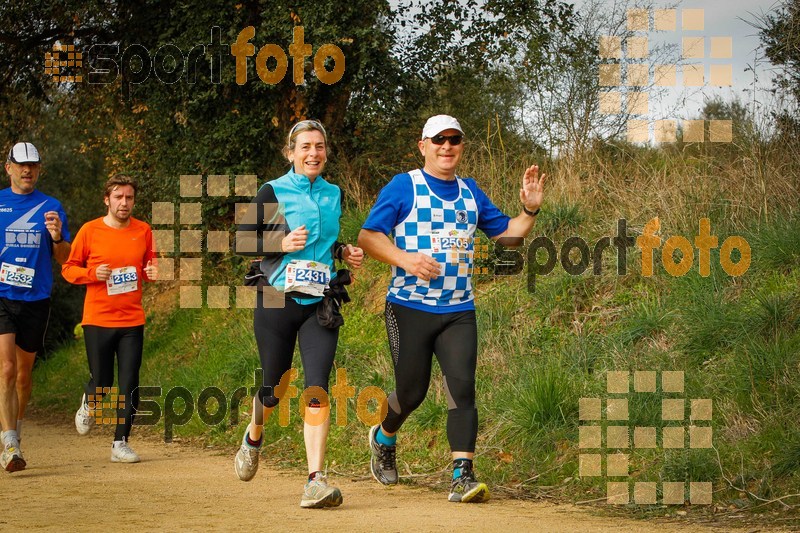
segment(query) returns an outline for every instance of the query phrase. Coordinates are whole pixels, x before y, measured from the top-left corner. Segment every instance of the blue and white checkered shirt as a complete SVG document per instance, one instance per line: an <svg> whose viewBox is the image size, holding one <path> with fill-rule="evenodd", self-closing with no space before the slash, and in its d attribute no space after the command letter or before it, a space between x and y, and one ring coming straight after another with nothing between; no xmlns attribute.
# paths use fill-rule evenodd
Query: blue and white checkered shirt
<svg viewBox="0 0 800 533"><path fill-rule="evenodd" d="M392 280L388 293L396 299L433 306L446 306L473 301L471 280L473 264L474 236L478 221L478 206L472 192L460 178L456 177L461 194L454 200L448 202L436 196L428 186L422 173L419 169L409 172L413 182L415 198L410 214L391 231L397 247L410 253L420 252L430 256L442 265L443 271L437 278L429 281L422 280L398 267L392 266Z"/></svg>

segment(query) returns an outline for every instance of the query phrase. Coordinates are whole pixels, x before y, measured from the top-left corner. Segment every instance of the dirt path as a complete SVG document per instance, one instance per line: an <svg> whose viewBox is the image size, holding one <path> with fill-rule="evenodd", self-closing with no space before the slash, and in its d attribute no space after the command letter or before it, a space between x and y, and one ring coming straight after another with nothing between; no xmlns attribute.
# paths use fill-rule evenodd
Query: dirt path
<svg viewBox="0 0 800 533"><path fill-rule="evenodd" d="M475 505L460 505L447 502L445 495L419 488L378 486L373 480L355 481L339 477L334 481L342 490L345 502L340 508L328 510L308 510L298 507L304 478L301 472L280 471L262 467L251 483L240 482L233 471L233 450L211 451L160 442L136 440L131 444L144 460L137 465L110 464L110 435L96 433L80 438L72 428L26 422L22 447L30 466L25 471L12 474L0 472L0 531L42 529L94 531L209 530L332 531L433 531L465 529L476 531L635 532L712 531L702 526L658 523L595 516L576 506L501 500Z"/></svg>

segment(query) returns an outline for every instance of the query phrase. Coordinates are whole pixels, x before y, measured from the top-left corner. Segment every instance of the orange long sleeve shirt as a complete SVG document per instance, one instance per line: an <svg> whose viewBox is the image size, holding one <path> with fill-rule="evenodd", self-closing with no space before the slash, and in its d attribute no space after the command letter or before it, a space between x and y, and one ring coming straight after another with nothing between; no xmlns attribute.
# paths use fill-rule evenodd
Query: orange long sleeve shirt
<svg viewBox="0 0 800 533"><path fill-rule="evenodd" d="M131 327L145 324L145 316L142 306L142 279L148 279L143 269L154 257L152 230L148 224L131 217L129 226L119 229L110 227L100 218L87 222L78 232L73 241L69 258L62 266L62 276L71 283L87 285L82 324L106 327ZM106 263L113 271L109 281L97 280L96 269Z"/></svg>

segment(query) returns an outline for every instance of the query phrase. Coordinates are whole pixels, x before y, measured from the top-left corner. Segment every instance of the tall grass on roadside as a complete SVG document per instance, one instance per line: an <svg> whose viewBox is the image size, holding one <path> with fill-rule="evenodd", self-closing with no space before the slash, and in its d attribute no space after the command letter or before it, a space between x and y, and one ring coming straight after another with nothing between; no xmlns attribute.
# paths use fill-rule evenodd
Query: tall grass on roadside
<svg viewBox="0 0 800 533"><path fill-rule="evenodd" d="M800 474L800 430L797 428L788 429L788 433L773 465L772 471L777 476L787 476Z"/></svg>
<svg viewBox="0 0 800 533"><path fill-rule="evenodd" d="M515 372L515 380L503 396L503 411L505 415L507 437L516 442L519 447L531 447L537 449L554 449L556 442L552 437L565 429L575 428L578 420L577 411L580 388L575 381L575 376L553 359L548 359L539 364L521 368Z"/></svg>
<svg viewBox="0 0 800 533"><path fill-rule="evenodd" d="M536 233L548 235L553 235L560 231L571 234L580 230L585 220L585 217L579 205L575 204L559 203L555 203L545 210L537 220Z"/></svg>
<svg viewBox="0 0 800 533"><path fill-rule="evenodd" d="M489 123L484 137L467 145L459 174L466 176L474 176L480 185L500 207L513 214L519 213L518 188L525 167L536 161L548 176L544 213L559 204L586 206L591 214L587 223L625 218L634 223L642 223L658 215L669 228L696 229L698 219L704 216L712 217L712 230L717 223L735 228L745 228L753 221L781 220L781 213L792 212L800 202L800 189L796 186L797 178L789 179L786 172L795 173L781 145L738 139L725 148L708 143L667 145L660 148L636 146L621 142L599 143L593 149L576 158L547 161L537 154L505 145L498 124ZM795 236L798 224L794 224Z"/></svg>
<svg viewBox="0 0 800 533"><path fill-rule="evenodd" d="M716 284L695 278L677 285L675 298L683 304L679 312L680 322L678 345L684 352L700 361L706 360L721 349L730 348L739 344L746 332L746 323L743 316L737 310L738 304L726 299Z"/></svg>
<svg viewBox="0 0 800 533"><path fill-rule="evenodd" d="M622 330L620 334L620 340L625 343L632 343L644 338L666 331L669 326L674 315L674 311L666 309L656 301L652 300L644 300L636 303L626 319L622 325Z"/></svg>
<svg viewBox="0 0 800 533"><path fill-rule="evenodd" d="M753 254L756 267L765 270L774 270L785 271L800 266L800 216L795 215L779 216L773 223L754 228L747 237L753 250L758 252Z"/></svg>
<svg viewBox="0 0 800 533"><path fill-rule="evenodd" d="M736 399L739 406L752 412L759 412L765 409L771 410L776 415L784 415L797 408L800 398L798 394L800 390L796 377L797 366L800 362L800 339L796 336L782 339L771 339L751 338L736 350L736 354L730 361L726 374L730 379L732 388L731 393Z"/></svg>

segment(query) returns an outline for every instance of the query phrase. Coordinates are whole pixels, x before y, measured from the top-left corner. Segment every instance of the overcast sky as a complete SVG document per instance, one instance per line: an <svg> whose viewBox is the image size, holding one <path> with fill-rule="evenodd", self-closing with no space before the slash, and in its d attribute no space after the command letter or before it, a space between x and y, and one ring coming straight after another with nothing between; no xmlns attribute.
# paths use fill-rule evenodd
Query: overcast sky
<svg viewBox="0 0 800 533"><path fill-rule="evenodd" d="M698 118L705 101L718 96L727 101L737 98L759 116L766 113L763 109L753 105L755 101L770 106L774 105L769 90L772 79L771 66L764 56L757 29L751 25L760 16L776 9L782 2L777 0L676 0L669 1L653 0L653 9L676 9L677 26L675 32L656 32L651 30L647 35L651 46L660 42L674 43L678 46L676 60L679 56L682 37L703 37L705 41L705 58L684 60L693 63L703 63L706 86L687 88L682 86L682 76L679 68L677 77L678 87L663 89L658 93L651 91L650 100L650 114L639 118L654 120L663 119L687 119ZM710 85L710 66L715 64L732 64L732 86L726 87ZM732 57L728 59L714 59L710 57L711 37L732 37ZM702 9L704 13L704 30L682 30L682 9ZM634 7L637 2L645 3L650 0L599 0L611 10L612 6L627 3ZM580 14L592 16L582 11L581 7L586 0L571 0ZM396 6L396 0L390 0L390 4ZM758 81L754 80L753 66Z"/></svg>
<svg viewBox="0 0 800 533"><path fill-rule="evenodd" d="M733 87L712 87L708 82L708 67L706 67L706 86L700 90L685 90L677 89L668 93L662 108L672 107L677 103L683 116L674 118L687 118L696 117L703 104L703 100L718 95L727 100L738 97L746 104L751 105L753 98L762 101L768 97L766 90L771 84L770 64L766 61L758 35L758 31L748 23L754 21L757 16L772 10L778 4L770 0L684 0L678 8L678 27L681 21L681 9L703 9L705 16L705 29L701 31L676 32L669 36L672 42L680 43L680 38L684 35L706 37L706 42L712 37L732 36L733 54L732 59L708 59L709 44L706 44L706 59L702 60L706 65L729 63L733 64ZM758 80L754 93L754 73L750 70L755 64ZM666 38L668 34L660 34Z"/></svg>
<svg viewBox="0 0 800 533"><path fill-rule="evenodd" d="M704 100L719 96L726 100L737 97L745 104L752 105L753 97L760 101L770 98L766 90L771 84L770 65L764 57L757 30L747 22L754 22L756 17L774 9L779 4L771 0L684 0L677 6L677 27L675 32L651 32L648 37L654 41L662 40L680 45L683 36L706 37L705 58L690 61L705 63L706 86L702 88L677 88L668 90L661 102L651 102L651 118L693 118L698 116ZM733 82L731 87L714 87L709 84L709 67L713 64L732 64ZM709 59L710 37L732 37L732 59ZM704 13L704 29L700 31L681 31L682 9L702 9ZM674 3L656 2L655 8L673 7ZM754 85L754 74L751 69L755 64L758 81ZM579 12L582 2L576 2ZM611 5L614 0L607 0ZM679 73L678 82L682 79Z"/></svg>

